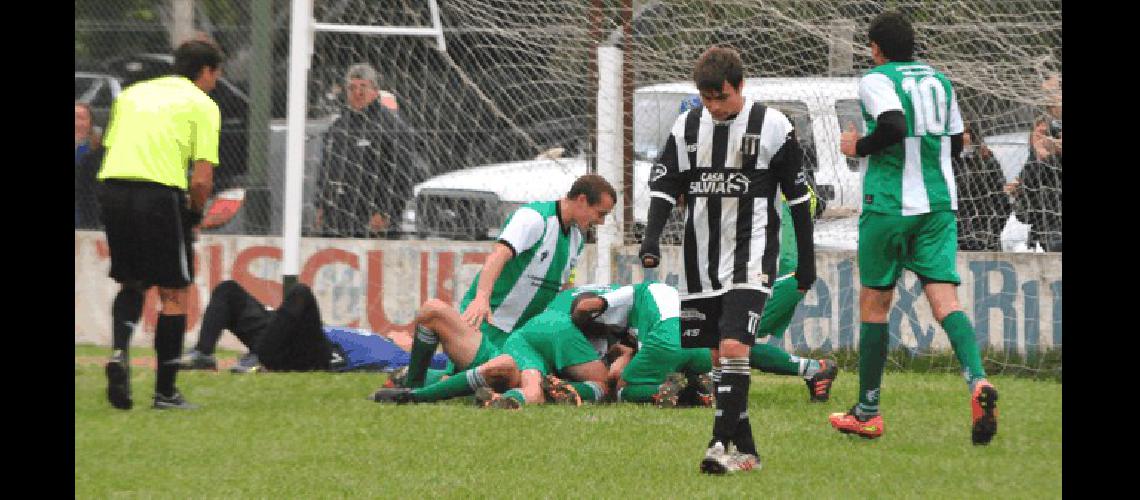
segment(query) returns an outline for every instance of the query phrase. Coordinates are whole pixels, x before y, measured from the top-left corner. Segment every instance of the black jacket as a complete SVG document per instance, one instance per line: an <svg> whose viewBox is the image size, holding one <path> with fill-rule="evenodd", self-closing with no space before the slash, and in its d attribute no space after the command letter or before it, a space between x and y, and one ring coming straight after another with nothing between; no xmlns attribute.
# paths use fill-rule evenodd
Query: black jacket
<svg viewBox="0 0 1140 500"><path fill-rule="evenodd" d="M426 168L416 151L417 138L411 129L399 118L376 100L359 113L345 106L341 115L326 131L322 153L322 162L316 188L316 204L323 212L322 233L327 236L367 237L370 216L378 213L386 216L390 222L389 231L397 230L405 203L411 199L413 185L425 178Z"/></svg>
<svg viewBox="0 0 1140 500"><path fill-rule="evenodd" d="M953 162L958 198L958 244L960 250L981 251L1000 251L1000 236L1012 210L1010 199L1003 191L1005 179L1000 163L991 155L984 159L979 154L975 153L971 155L958 158Z"/></svg>
<svg viewBox="0 0 1140 500"><path fill-rule="evenodd" d="M1018 218L1031 226L1029 234L1029 245L1039 242L1046 251L1059 251L1062 231L1061 189L1062 159L1060 155L1053 155L1043 160L1033 159L1031 153L1031 158L1023 168L1020 174L1020 183L1016 197Z"/></svg>

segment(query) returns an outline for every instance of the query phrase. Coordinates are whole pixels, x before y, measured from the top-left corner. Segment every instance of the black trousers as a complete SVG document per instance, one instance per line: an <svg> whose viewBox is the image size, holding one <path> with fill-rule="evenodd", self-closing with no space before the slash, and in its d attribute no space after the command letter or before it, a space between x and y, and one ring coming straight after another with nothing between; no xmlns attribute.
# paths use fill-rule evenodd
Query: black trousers
<svg viewBox="0 0 1140 500"><path fill-rule="evenodd" d="M269 310L234 281L224 281L212 292L204 315L197 348L200 352L212 354L223 329L232 331L243 344L258 356L261 364L271 371L308 371L329 369L332 347L324 333L318 303L307 285L298 283L288 291L279 310Z"/></svg>

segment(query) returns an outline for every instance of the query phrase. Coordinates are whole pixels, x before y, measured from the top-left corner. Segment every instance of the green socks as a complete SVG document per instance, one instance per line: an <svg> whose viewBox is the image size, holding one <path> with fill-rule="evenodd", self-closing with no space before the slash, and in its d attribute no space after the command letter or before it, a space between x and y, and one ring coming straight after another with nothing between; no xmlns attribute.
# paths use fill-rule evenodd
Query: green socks
<svg viewBox="0 0 1140 500"><path fill-rule="evenodd" d="M439 343L437 334L424 326L416 325L413 337L413 344L410 353L407 376L405 384L410 388L418 388L424 386L426 371L437 348Z"/></svg>
<svg viewBox="0 0 1140 500"><path fill-rule="evenodd" d="M525 405L527 402L522 392L518 389L511 389L501 395L501 397L506 398L512 399L516 401L521 405Z"/></svg>
<svg viewBox="0 0 1140 500"><path fill-rule="evenodd" d="M600 387L595 382L567 382L572 386L573 386L581 398L583 403L592 402L598 402L603 393Z"/></svg>
<svg viewBox="0 0 1140 500"><path fill-rule="evenodd" d="M652 396L657 393L660 385L650 384L630 384L618 390L618 401L637 403L647 403L652 402Z"/></svg>
<svg viewBox="0 0 1140 500"><path fill-rule="evenodd" d="M942 323L956 356L960 363L965 381L972 386L974 382L986 378L980 354L975 338L975 331L965 313L961 311L955 311L944 318Z"/></svg>
<svg viewBox="0 0 1140 500"><path fill-rule="evenodd" d="M761 343L757 343L751 347L749 357L751 367L759 370L765 372L783 375L801 375L801 358L791 355L779 347L772 345Z"/></svg>
<svg viewBox="0 0 1140 500"><path fill-rule="evenodd" d="M487 384L477 369L469 369L445 380L413 390L412 395L416 402L434 402L473 394L480 387L485 387Z"/></svg>
<svg viewBox="0 0 1140 500"><path fill-rule="evenodd" d="M879 413L879 396L881 382L889 345L889 323L872 323L862 322L860 327L859 356L860 391L857 412L864 416L872 416Z"/></svg>

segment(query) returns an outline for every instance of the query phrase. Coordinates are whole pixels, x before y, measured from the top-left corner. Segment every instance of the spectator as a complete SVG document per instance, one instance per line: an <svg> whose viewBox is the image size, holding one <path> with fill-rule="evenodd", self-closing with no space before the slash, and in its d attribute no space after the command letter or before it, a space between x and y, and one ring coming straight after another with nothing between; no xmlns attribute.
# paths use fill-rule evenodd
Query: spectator
<svg viewBox="0 0 1140 500"><path fill-rule="evenodd" d="M1003 190L1005 179L1001 166L989 148L981 141L981 137L975 137L972 126L967 125L962 135L963 150L960 156L954 159L955 182L958 189L958 248L965 251L1001 251L1000 239L1002 230L1012 210L1009 197Z"/></svg>
<svg viewBox="0 0 1140 500"><path fill-rule="evenodd" d="M93 124L91 110L88 104L83 102L75 102L75 170L74 175L75 229L94 229L98 227L97 207L94 189L96 181L95 177L103 157L103 151L100 132Z"/></svg>
<svg viewBox="0 0 1140 500"><path fill-rule="evenodd" d="M327 131L323 150L322 169L318 178L315 229L318 235L336 237L355 237L392 236L397 232L403 206L412 197L412 186L424 177L425 170L414 150L415 138L408 127L384 104L378 89L376 72L369 64L355 64L346 71L346 106Z"/></svg>
<svg viewBox="0 0 1140 500"><path fill-rule="evenodd" d="M1018 218L1030 225L1028 245L1031 249L1038 243L1045 252L1062 252L1061 195L1062 155L1062 139L1061 122L1050 116L1041 116L1035 122L1030 137L1030 155L1017 180L1011 183L1007 188L1013 193Z"/></svg>

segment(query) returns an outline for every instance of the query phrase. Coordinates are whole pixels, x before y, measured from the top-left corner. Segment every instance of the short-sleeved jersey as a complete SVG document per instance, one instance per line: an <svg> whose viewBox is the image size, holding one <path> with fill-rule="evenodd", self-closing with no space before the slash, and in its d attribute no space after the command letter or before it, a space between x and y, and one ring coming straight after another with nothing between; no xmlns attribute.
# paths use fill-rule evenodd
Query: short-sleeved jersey
<svg viewBox="0 0 1140 500"><path fill-rule="evenodd" d="M167 76L139 82L125 89L114 101L107 133L104 139L106 154L97 179L116 179L150 181L184 190L188 188L188 167L192 161L207 161L217 166L219 162L218 147L221 121L219 107L210 97L187 78L180 76Z"/></svg>
<svg viewBox="0 0 1140 500"><path fill-rule="evenodd" d="M509 245L516 255L507 262L495 282L490 300L491 314L490 324L505 332L510 332L544 310L566 282L577 263L586 240L576 226L561 223L558 201L530 203L519 208L510 217L501 232L499 242ZM476 294L479 281L478 274L461 301L461 310L465 310Z"/></svg>
<svg viewBox="0 0 1140 500"><path fill-rule="evenodd" d="M680 308L680 295L676 289L666 284L654 282L645 282L639 284L627 285L601 295L607 302L607 309L597 320L608 325L628 327L630 335L642 342L646 340L645 335L674 335L679 343L679 330L666 332L656 327L673 318L679 318Z"/></svg>
<svg viewBox="0 0 1140 500"><path fill-rule="evenodd" d="M679 115L648 179L651 195L675 204L678 196L685 195L687 209L683 242L684 277L679 288L686 299L717 296L735 288L748 288L768 292L776 273L780 249L778 197L782 192L792 204L807 201L807 182L801 166L802 155L792 123L782 112L747 99L736 117L722 122L714 120L703 106Z"/></svg>
<svg viewBox="0 0 1140 500"><path fill-rule="evenodd" d="M877 118L885 111L901 110L906 117L907 131L904 140L864 159L863 172L863 210L882 214L906 216L957 209L957 196L951 160L951 135L960 134L964 130L956 96L948 77L921 62L891 62L872 69L860 80L859 89L861 108L870 133L875 129Z"/></svg>

